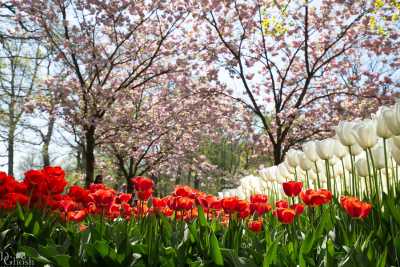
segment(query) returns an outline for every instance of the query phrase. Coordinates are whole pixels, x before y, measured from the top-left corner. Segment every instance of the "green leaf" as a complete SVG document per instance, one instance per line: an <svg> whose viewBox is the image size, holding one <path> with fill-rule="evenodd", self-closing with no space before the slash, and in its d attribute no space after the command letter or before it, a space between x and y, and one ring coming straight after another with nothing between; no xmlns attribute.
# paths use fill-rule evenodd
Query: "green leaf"
<svg viewBox="0 0 400 267"><path fill-rule="evenodd" d="M243 257L236 256L233 249L229 249L221 248L221 253L223 254L225 261L225 266L240 267L257 267L257 266L251 259Z"/></svg>
<svg viewBox="0 0 400 267"><path fill-rule="evenodd" d="M336 266L334 261L335 249L334 245L331 239L328 239L326 245L325 265L327 267L332 267Z"/></svg>
<svg viewBox="0 0 400 267"><path fill-rule="evenodd" d="M40 230L40 226L38 222L36 221L34 224L33 230L32 233L35 237L36 236L38 235Z"/></svg>
<svg viewBox="0 0 400 267"><path fill-rule="evenodd" d="M386 247L383 253L379 258L377 265L377 267L384 267L386 266L387 256L387 247Z"/></svg>
<svg viewBox="0 0 400 267"><path fill-rule="evenodd" d="M96 241L94 245L98 253L103 257L107 256L109 252L109 247L106 241L102 240L104 241Z"/></svg>
<svg viewBox="0 0 400 267"><path fill-rule="evenodd" d="M385 200L386 207L388 208L391 214L397 223L398 224L400 225L400 208L399 210L396 206L393 198L386 197Z"/></svg>
<svg viewBox="0 0 400 267"><path fill-rule="evenodd" d="M19 203L17 201L17 214L19 218L21 221L25 221L25 218L23 210Z"/></svg>
<svg viewBox="0 0 400 267"><path fill-rule="evenodd" d="M71 257L68 255L57 255L53 257L52 257L57 264L57 266L64 267L68 267L70 266L69 261Z"/></svg>
<svg viewBox="0 0 400 267"><path fill-rule="evenodd" d="M34 261L47 264L51 264L53 262L48 259L40 255L34 248L26 246L21 246L20 249L27 254L25 255L33 259Z"/></svg>
<svg viewBox="0 0 400 267"><path fill-rule="evenodd" d="M221 252L218 241L213 231L211 234L210 240L211 248L211 252L212 258L215 264L221 266L225 265L224 264L223 258Z"/></svg>
<svg viewBox="0 0 400 267"><path fill-rule="evenodd" d="M30 224L32 220L33 216L32 212L30 212L27 217L25 221L24 226L27 228Z"/></svg>
<svg viewBox="0 0 400 267"><path fill-rule="evenodd" d="M204 227L207 226L207 221L202 207L199 204L198 209L198 218L200 226Z"/></svg>
<svg viewBox="0 0 400 267"><path fill-rule="evenodd" d="M311 250L313 246L314 240L314 232L309 232L306 236L301 245L300 252L302 254L308 254Z"/></svg>
<svg viewBox="0 0 400 267"><path fill-rule="evenodd" d="M264 257L263 263L263 267L267 267L271 265L275 259L277 255L277 252L278 242L273 242L268 248L268 249Z"/></svg>

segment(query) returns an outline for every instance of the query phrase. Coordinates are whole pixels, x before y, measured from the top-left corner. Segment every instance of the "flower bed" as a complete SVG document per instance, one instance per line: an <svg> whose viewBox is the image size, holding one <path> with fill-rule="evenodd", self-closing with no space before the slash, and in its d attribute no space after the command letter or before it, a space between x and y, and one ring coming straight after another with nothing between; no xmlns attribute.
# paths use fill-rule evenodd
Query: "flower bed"
<svg viewBox="0 0 400 267"><path fill-rule="evenodd" d="M338 196L323 188L315 189L304 188L301 181L289 181L281 184L285 196L271 204L267 195L254 194L247 200L233 196L221 198L198 191L186 186L177 186L171 194L162 198L153 197L153 180L139 176L132 179L135 189L135 195L118 192L101 184L92 184L86 189L75 185L67 186L62 168L56 167L47 167L41 170L33 170L26 172L24 180L19 182L4 173L0 173L0 217L1 247L10 254L22 252L39 265L46 264L57 266L92 266L96 265L127 266L318 266L322 263L326 266L382 266L399 264L400 234L400 217L398 193L388 196L383 192L380 206L375 202L365 202L353 196Z"/></svg>

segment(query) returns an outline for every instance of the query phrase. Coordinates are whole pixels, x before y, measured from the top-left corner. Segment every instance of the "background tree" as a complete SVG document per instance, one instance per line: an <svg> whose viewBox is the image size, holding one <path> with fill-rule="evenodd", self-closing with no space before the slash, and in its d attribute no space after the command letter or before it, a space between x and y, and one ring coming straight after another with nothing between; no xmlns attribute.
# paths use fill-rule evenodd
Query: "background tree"
<svg viewBox="0 0 400 267"><path fill-rule="evenodd" d="M65 72L69 78L60 89L59 94L63 102L65 116L67 121L80 127L84 137L84 144L86 179L87 184L92 183L95 165L95 154L96 140L100 139L97 130L99 125L112 107L118 98L123 98L157 77L169 74L175 78L179 75L181 59L177 56L185 53L185 40L177 38L183 30L177 31L180 24L184 22L187 14L185 1L156 1L128 2L115 0L103 1L32 1L32 2L20 1L15 1L19 8L20 16L27 17L36 25L42 35L51 47L57 51L57 59L66 67Z"/></svg>
<svg viewBox="0 0 400 267"><path fill-rule="evenodd" d="M29 101L30 97L37 92L37 80L41 70L42 65L46 57L40 44L33 39L29 38L26 32L19 28L17 23L11 19L13 15L9 8L0 7L1 17L7 19L0 21L3 26L11 27L7 31L0 33L0 116L1 138L6 144L8 172L11 176L14 174L14 165L15 151L17 143L24 143L29 142L28 138L24 138L23 125L27 119L25 115L25 104Z"/></svg>
<svg viewBox="0 0 400 267"><path fill-rule="evenodd" d="M395 75L398 64L398 35L395 31L385 36L378 34L370 29L369 24L370 15L374 8L374 1L246 1L233 0L229 1L199 1L195 12L198 17L204 19L205 24L197 27L196 32L207 34L196 39L207 42L208 53L204 53L204 58L208 61L224 67L236 84L241 84L240 89L230 95L243 104L258 117L258 125L262 126L269 141L275 164L281 162L285 153L290 147L310 138L330 134L331 126L337 123L344 106L355 106L354 111L362 111L365 98L368 98L368 111L376 109L377 105L392 102L395 89ZM371 60L390 66L385 73L376 72L371 69L365 70ZM356 77L348 72L352 66L355 58L361 69ZM357 87L349 86L348 79L359 85ZM382 88L383 79L387 89ZM361 114L354 112L356 117Z"/></svg>

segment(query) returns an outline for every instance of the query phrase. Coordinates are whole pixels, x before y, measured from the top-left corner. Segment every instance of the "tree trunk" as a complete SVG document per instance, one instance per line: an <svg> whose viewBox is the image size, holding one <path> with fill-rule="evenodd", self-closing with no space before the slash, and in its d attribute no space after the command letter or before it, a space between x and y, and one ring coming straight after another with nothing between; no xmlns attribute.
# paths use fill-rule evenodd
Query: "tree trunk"
<svg viewBox="0 0 400 267"><path fill-rule="evenodd" d="M15 128L14 126L10 126L8 134L8 175L12 176L14 175L13 171L14 165L14 140Z"/></svg>
<svg viewBox="0 0 400 267"><path fill-rule="evenodd" d="M50 166L50 162L49 147L51 140L55 122L55 118L54 117L50 117L47 131L46 135L43 141L44 141L44 143L42 149L43 165L44 167L49 166Z"/></svg>
<svg viewBox="0 0 400 267"><path fill-rule="evenodd" d="M279 140L273 147L274 164L275 165L277 165L282 162L283 155L282 154L282 144Z"/></svg>
<svg viewBox="0 0 400 267"><path fill-rule="evenodd" d="M86 130L85 135L86 146L85 153L85 162L86 178L85 183L86 181L86 186L88 186L92 183L94 179L95 159L94 151L95 147L95 126L91 126Z"/></svg>

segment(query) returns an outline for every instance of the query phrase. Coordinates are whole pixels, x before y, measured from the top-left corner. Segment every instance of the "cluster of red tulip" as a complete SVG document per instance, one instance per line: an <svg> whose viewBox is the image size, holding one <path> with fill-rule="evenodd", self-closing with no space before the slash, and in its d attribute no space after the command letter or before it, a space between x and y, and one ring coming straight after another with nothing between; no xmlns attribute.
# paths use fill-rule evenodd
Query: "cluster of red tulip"
<svg viewBox="0 0 400 267"><path fill-rule="evenodd" d="M252 195L249 201L233 197L218 198L187 186L177 186L172 194L162 198L153 197L153 180L143 177L138 177L131 179L138 201L132 202L132 194L118 193L102 184L92 184L86 189L75 185L70 187L67 193L63 194L67 183L64 176L64 171L59 167L46 167L41 170L31 170L25 173L25 177L22 183L0 171L0 209L7 210L15 208L17 203L24 206L58 212L63 220L80 222L90 214L96 214L112 219L121 217L129 220L132 216L138 218L151 214L162 214L168 217L175 215L175 219L180 220L190 221L199 215L197 207L201 205L207 219L219 219L222 224L226 224L231 220L243 220L249 218L248 226L251 231L258 232L262 230L264 215L272 210L272 206L268 202L268 196L260 194ZM324 189L314 190L310 189L302 191L302 182L290 181L282 184L285 194L290 198L291 206L287 200L280 200L275 203L275 208L272 213L282 224L291 224L296 216L300 216L304 210L304 204L310 207L316 207L329 203L333 197L330 191ZM341 197L342 206L350 216L358 218L365 218L371 210L371 205L350 197ZM303 203L295 203L295 197L300 197Z"/></svg>
<svg viewBox="0 0 400 267"><path fill-rule="evenodd" d="M366 218L372 209L372 205L366 202L363 202L358 199L354 197L346 196L342 196L340 200L341 205L348 215L354 218L362 219Z"/></svg>

